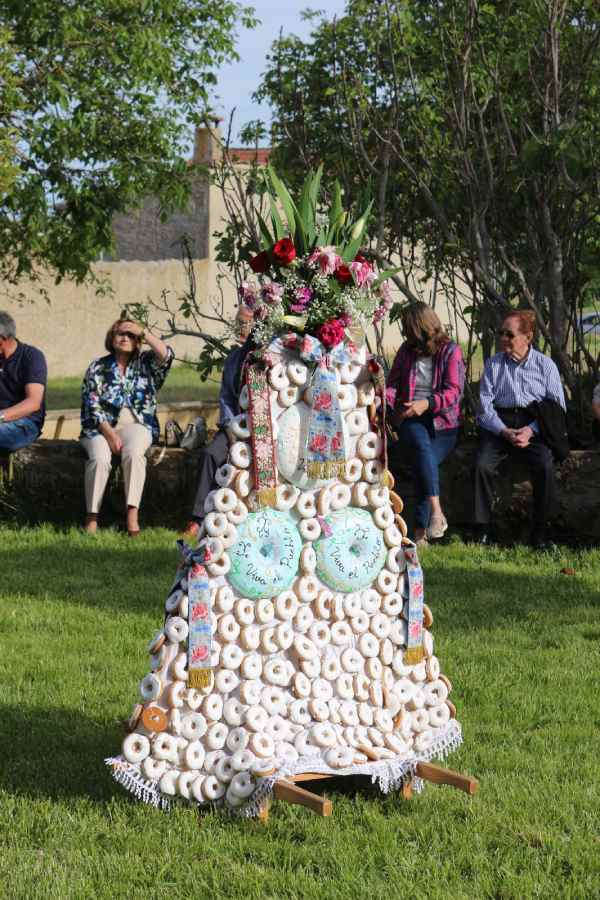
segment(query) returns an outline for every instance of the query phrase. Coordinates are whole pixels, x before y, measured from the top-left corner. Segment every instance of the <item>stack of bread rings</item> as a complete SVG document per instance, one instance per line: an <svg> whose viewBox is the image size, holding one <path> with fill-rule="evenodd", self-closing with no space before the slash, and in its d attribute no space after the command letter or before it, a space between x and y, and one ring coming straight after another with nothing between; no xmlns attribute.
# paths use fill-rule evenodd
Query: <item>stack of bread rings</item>
<svg viewBox="0 0 600 900"><path fill-rule="evenodd" d="M406 554L409 543L400 500L384 482L383 441L374 424L378 395L364 358L336 367L339 405L344 421L346 461L341 477L314 483L288 480L280 471L273 508L259 508L253 470L252 417L248 388L241 387L240 414L229 423L229 460L217 470L214 487L208 495L197 547L203 548L210 588L211 678L202 691L189 685L188 652L190 606L186 568L181 568L165 603L165 622L148 643L149 669L141 681L120 757L111 761L114 777L144 799L164 803L177 798L192 804L222 806L234 810L251 809L258 786L272 783L280 772L292 774L304 771L389 773L400 783L402 772L413 772L416 759L428 759L460 741L455 708L449 698L451 686L434 654L431 611L425 606L423 659L415 664L407 657L409 581ZM280 418L294 406L304 429L310 412L312 369L293 352L278 347L278 357L268 371L273 431L277 436Z"/></svg>

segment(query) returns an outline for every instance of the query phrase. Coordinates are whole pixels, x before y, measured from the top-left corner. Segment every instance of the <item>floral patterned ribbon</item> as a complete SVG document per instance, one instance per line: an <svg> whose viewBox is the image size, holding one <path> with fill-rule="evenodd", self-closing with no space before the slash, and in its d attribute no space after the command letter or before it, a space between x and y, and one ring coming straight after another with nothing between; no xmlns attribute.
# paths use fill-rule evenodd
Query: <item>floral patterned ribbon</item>
<svg viewBox="0 0 600 900"><path fill-rule="evenodd" d="M339 406L337 382L333 363L344 364L350 361L352 357L349 351L341 344L330 350L326 349L317 338L307 335L302 336L291 334L282 341L286 347L296 349L305 362L316 364L311 383L312 393L312 410L303 462L303 467L310 478L326 478L341 477L344 473L346 458L343 430L342 414Z"/></svg>
<svg viewBox="0 0 600 900"><path fill-rule="evenodd" d="M405 547L404 553L407 565L406 573L408 581L407 648L403 655L403 660L406 665L414 665L422 661L424 655L423 642L423 576L414 545Z"/></svg>
<svg viewBox="0 0 600 900"><path fill-rule="evenodd" d="M258 507L275 506L276 498L277 474L268 378L264 361L248 365L245 372L249 395L250 426L252 446L254 479Z"/></svg>
<svg viewBox="0 0 600 900"><path fill-rule="evenodd" d="M190 687L201 690L210 687L212 674L211 661L212 642L211 635L211 595L207 571L203 563L210 561L209 550L204 546L188 555L190 565L188 577L188 683Z"/></svg>

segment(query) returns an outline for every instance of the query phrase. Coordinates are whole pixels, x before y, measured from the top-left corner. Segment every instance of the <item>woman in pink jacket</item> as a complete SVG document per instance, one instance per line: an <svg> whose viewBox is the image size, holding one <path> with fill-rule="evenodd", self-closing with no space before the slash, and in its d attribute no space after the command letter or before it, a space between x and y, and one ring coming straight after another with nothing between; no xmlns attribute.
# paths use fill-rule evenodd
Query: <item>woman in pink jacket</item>
<svg viewBox="0 0 600 900"><path fill-rule="evenodd" d="M405 452L417 484L417 502L415 510L415 541L425 543L428 538L441 538L448 527L442 510L439 497L439 464L445 460L456 444L460 418L460 401L463 393L465 368L460 347L449 339L434 311L426 303L416 302L405 308L400 319L405 339L396 356L388 380L388 387L394 391L394 408L392 423L398 435L400 446Z"/></svg>

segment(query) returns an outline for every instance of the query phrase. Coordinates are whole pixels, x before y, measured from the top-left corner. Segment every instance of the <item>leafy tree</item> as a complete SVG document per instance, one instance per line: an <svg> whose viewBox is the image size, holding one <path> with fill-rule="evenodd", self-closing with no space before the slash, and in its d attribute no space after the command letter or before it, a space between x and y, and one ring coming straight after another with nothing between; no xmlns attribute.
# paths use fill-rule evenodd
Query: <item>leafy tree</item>
<svg viewBox="0 0 600 900"><path fill-rule="evenodd" d="M259 94L274 107L275 162L290 179L322 160L328 173L339 177L350 195L369 188L376 202L375 252L386 257L400 256L408 277L420 261L423 276L437 276L448 293L464 288L470 297L469 313L487 354L493 349L493 332L499 319L512 305L534 308L542 336L574 397L580 393L582 370L596 370L596 361L580 330L581 311L600 282L598 255L600 243L600 9L594 0L441 0L348 0L345 16L333 21L318 19L309 41L285 35L274 46ZM408 299L414 291L414 281L397 279Z"/></svg>
<svg viewBox="0 0 600 900"><path fill-rule="evenodd" d="M13 53L9 43L11 33L4 29L0 29L0 121L4 120L9 110L14 110L16 103L16 88L17 78L13 68L15 62ZM17 172L16 163L16 133L14 129L4 127L0 132L0 198L4 196L14 181Z"/></svg>
<svg viewBox="0 0 600 900"><path fill-rule="evenodd" d="M235 56L235 28L254 26L253 10L230 0L7 0L0 0L0 25L4 42L0 44L0 68L14 80L10 95L0 92L0 131L3 155L11 134L18 140L18 169L10 191L3 196L0 211L0 274L12 284L48 266L60 277L68 275L80 280L89 274L90 264L112 244L111 221L115 214L136 207L146 194L158 197L165 212L185 203L189 189L188 168L183 154L190 129L202 121L216 67Z"/></svg>

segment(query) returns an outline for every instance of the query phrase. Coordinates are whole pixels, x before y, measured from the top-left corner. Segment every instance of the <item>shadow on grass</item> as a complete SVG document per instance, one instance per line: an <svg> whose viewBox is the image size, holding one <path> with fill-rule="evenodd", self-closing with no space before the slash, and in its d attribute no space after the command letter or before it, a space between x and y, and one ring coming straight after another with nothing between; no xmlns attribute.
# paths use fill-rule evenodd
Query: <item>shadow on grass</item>
<svg viewBox="0 0 600 900"><path fill-rule="evenodd" d="M78 544L65 544L64 552L56 544L45 546L19 549L11 548L0 549L0 570L3 574L0 591L7 596L26 595L96 608L134 613L155 609L159 613L174 579L179 557L174 544L163 548L146 548L123 537L122 546L110 547L96 545L92 539Z"/></svg>
<svg viewBox="0 0 600 900"><path fill-rule="evenodd" d="M17 795L57 799L73 797L88 797L93 800L108 800L114 793L114 782L103 760L118 747L123 736L119 726L96 722L76 710L33 707L3 706L0 710L2 729L0 736L0 788Z"/></svg>

